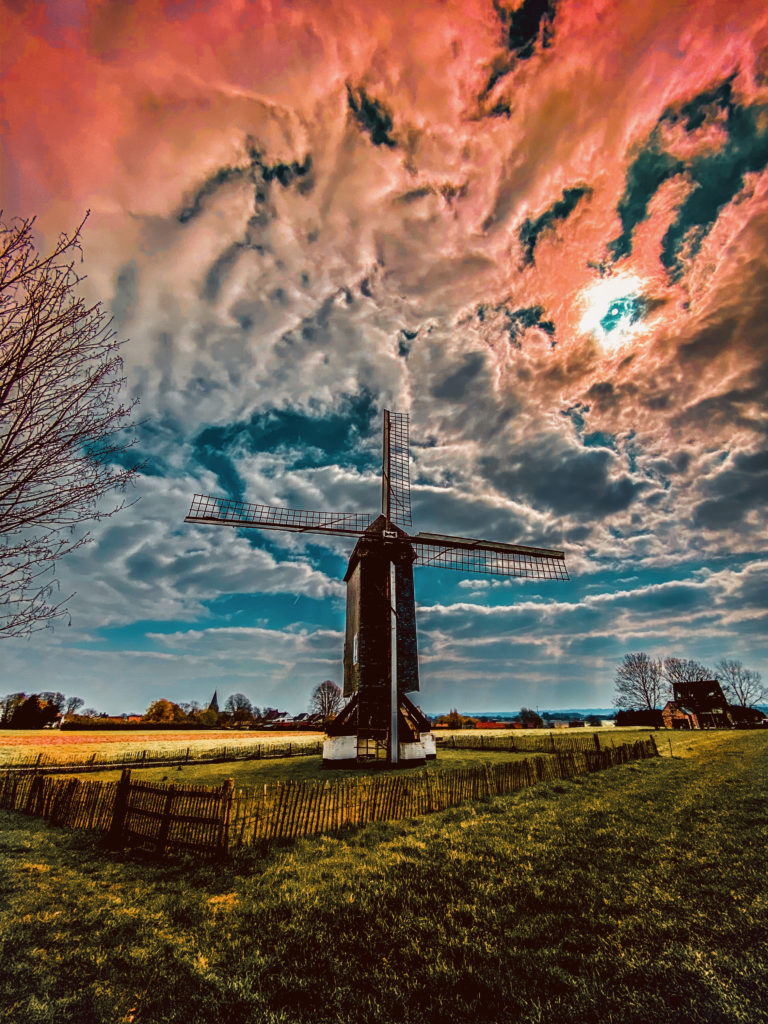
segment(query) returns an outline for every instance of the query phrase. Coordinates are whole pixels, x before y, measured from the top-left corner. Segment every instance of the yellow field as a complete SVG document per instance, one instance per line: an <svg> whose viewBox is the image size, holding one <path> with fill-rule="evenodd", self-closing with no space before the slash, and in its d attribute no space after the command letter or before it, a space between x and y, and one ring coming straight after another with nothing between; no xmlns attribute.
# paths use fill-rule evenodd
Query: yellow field
<svg viewBox="0 0 768 1024"><path fill-rule="evenodd" d="M316 742L322 732L268 731L240 732L228 730L202 730L92 731L63 731L51 730L0 730L0 765L20 757L38 752L44 753L48 757L69 761L79 756L83 758L101 754L115 755L121 749L131 751L151 750L171 754L182 752L189 748L192 753L200 753L213 747L229 746L238 747L288 741L292 743Z"/></svg>

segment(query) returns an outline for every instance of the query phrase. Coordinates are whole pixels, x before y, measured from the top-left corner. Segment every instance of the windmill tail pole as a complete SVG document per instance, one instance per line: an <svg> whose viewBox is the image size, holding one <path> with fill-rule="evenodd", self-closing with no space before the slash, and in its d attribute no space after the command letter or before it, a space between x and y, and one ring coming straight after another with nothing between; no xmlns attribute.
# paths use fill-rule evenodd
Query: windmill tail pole
<svg viewBox="0 0 768 1024"><path fill-rule="evenodd" d="M397 623L395 577L395 563L391 560L389 564L390 584L391 625L390 650L390 761L393 766L398 763L398 706L397 653Z"/></svg>

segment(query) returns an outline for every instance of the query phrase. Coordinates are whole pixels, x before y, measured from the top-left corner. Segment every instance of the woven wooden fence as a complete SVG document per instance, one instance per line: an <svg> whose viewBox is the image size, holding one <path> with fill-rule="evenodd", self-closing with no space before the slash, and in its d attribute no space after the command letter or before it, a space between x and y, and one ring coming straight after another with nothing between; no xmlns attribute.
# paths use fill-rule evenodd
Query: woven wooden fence
<svg viewBox="0 0 768 1024"><path fill-rule="evenodd" d="M430 769L412 772L268 783L251 790L235 790L231 779L219 787L190 786L132 781L130 770L125 770L119 784L6 773L0 786L0 806L47 818L54 824L93 828L107 832L111 845L145 848L159 855L188 851L205 856L220 856L231 850L267 841L334 832L371 823L419 816L470 801L506 794L545 781L565 779L658 754L652 738L601 750L566 751L509 762L486 763L466 769Z"/></svg>
<svg viewBox="0 0 768 1024"><path fill-rule="evenodd" d="M0 770L25 773L66 774L94 772L122 768L169 767L187 764L222 763L241 761L316 755L322 753L322 740L301 740L279 743L265 743L225 745L197 751L191 747L174 754L162 749L130 751L121 750L115 753L95 753L84 760L76 760L39 753L15 758L0 765Z"/></svg>
<svg viewBox="0 0 768 1024"><path fill-rule="evenodd" d="M106 830L111 825L118 782L107 782L5 772L0 778L0 808L18 811L46 819L53 824L70 827Z"/></svg>
<svg viewBox="0 0 768 1024"><path fill-rule="evenodd" d="M235 791L229 841L233 847L246 846L260 841L324 833L380 821L403 819L445 809L465 802L508 793L540 782L568 778L638 759L656 756L657 752L653 738L603 750L571 751L510 762L490 763L463 769L431 768L424 772L392 775L388 773L347 779L290 781L268 785L251 792Z"/></svg>
<svg viewBox="0 0 768 1024"><path fill-rule="evenodd" d="M438 735L436 741L439 748L499 751L531 753L586 752L601 748L599 734L573 736L572 734L558 735L551 733L543 733L539 735L513 735L495 736L464 734L443 737Z"/></svg>

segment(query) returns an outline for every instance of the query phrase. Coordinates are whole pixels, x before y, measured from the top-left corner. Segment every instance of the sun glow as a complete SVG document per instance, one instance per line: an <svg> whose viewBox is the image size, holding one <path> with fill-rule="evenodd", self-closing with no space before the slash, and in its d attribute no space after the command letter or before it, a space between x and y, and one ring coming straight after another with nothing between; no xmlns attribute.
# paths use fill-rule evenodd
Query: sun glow
<svg viewBox="0 0 768 1024"><path fill-rule="evenodd" d="M582 333L591 333L609 348L617 347L640 332L647 305L642 296L642 281L634 275L620 275L603 279L589 286L582 291L579 298L580 304L584 311L579 325Z"/></svg>

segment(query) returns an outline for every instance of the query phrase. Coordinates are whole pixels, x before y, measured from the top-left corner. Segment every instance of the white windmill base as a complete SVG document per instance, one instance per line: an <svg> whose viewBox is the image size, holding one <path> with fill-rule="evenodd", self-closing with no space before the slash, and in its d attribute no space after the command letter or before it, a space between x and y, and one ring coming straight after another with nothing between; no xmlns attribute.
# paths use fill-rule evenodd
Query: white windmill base
<svg viewBox="0 0 768 1024"><path fill-rule="evenodd" d="M362 763L358 759L358 744L357 735L326 736L323 745L323 768L359 767ZM398 743L398 767L402 768L419 766L436 757L436 748L434 736L429 732L421 732L417 741Z"/></svg>

